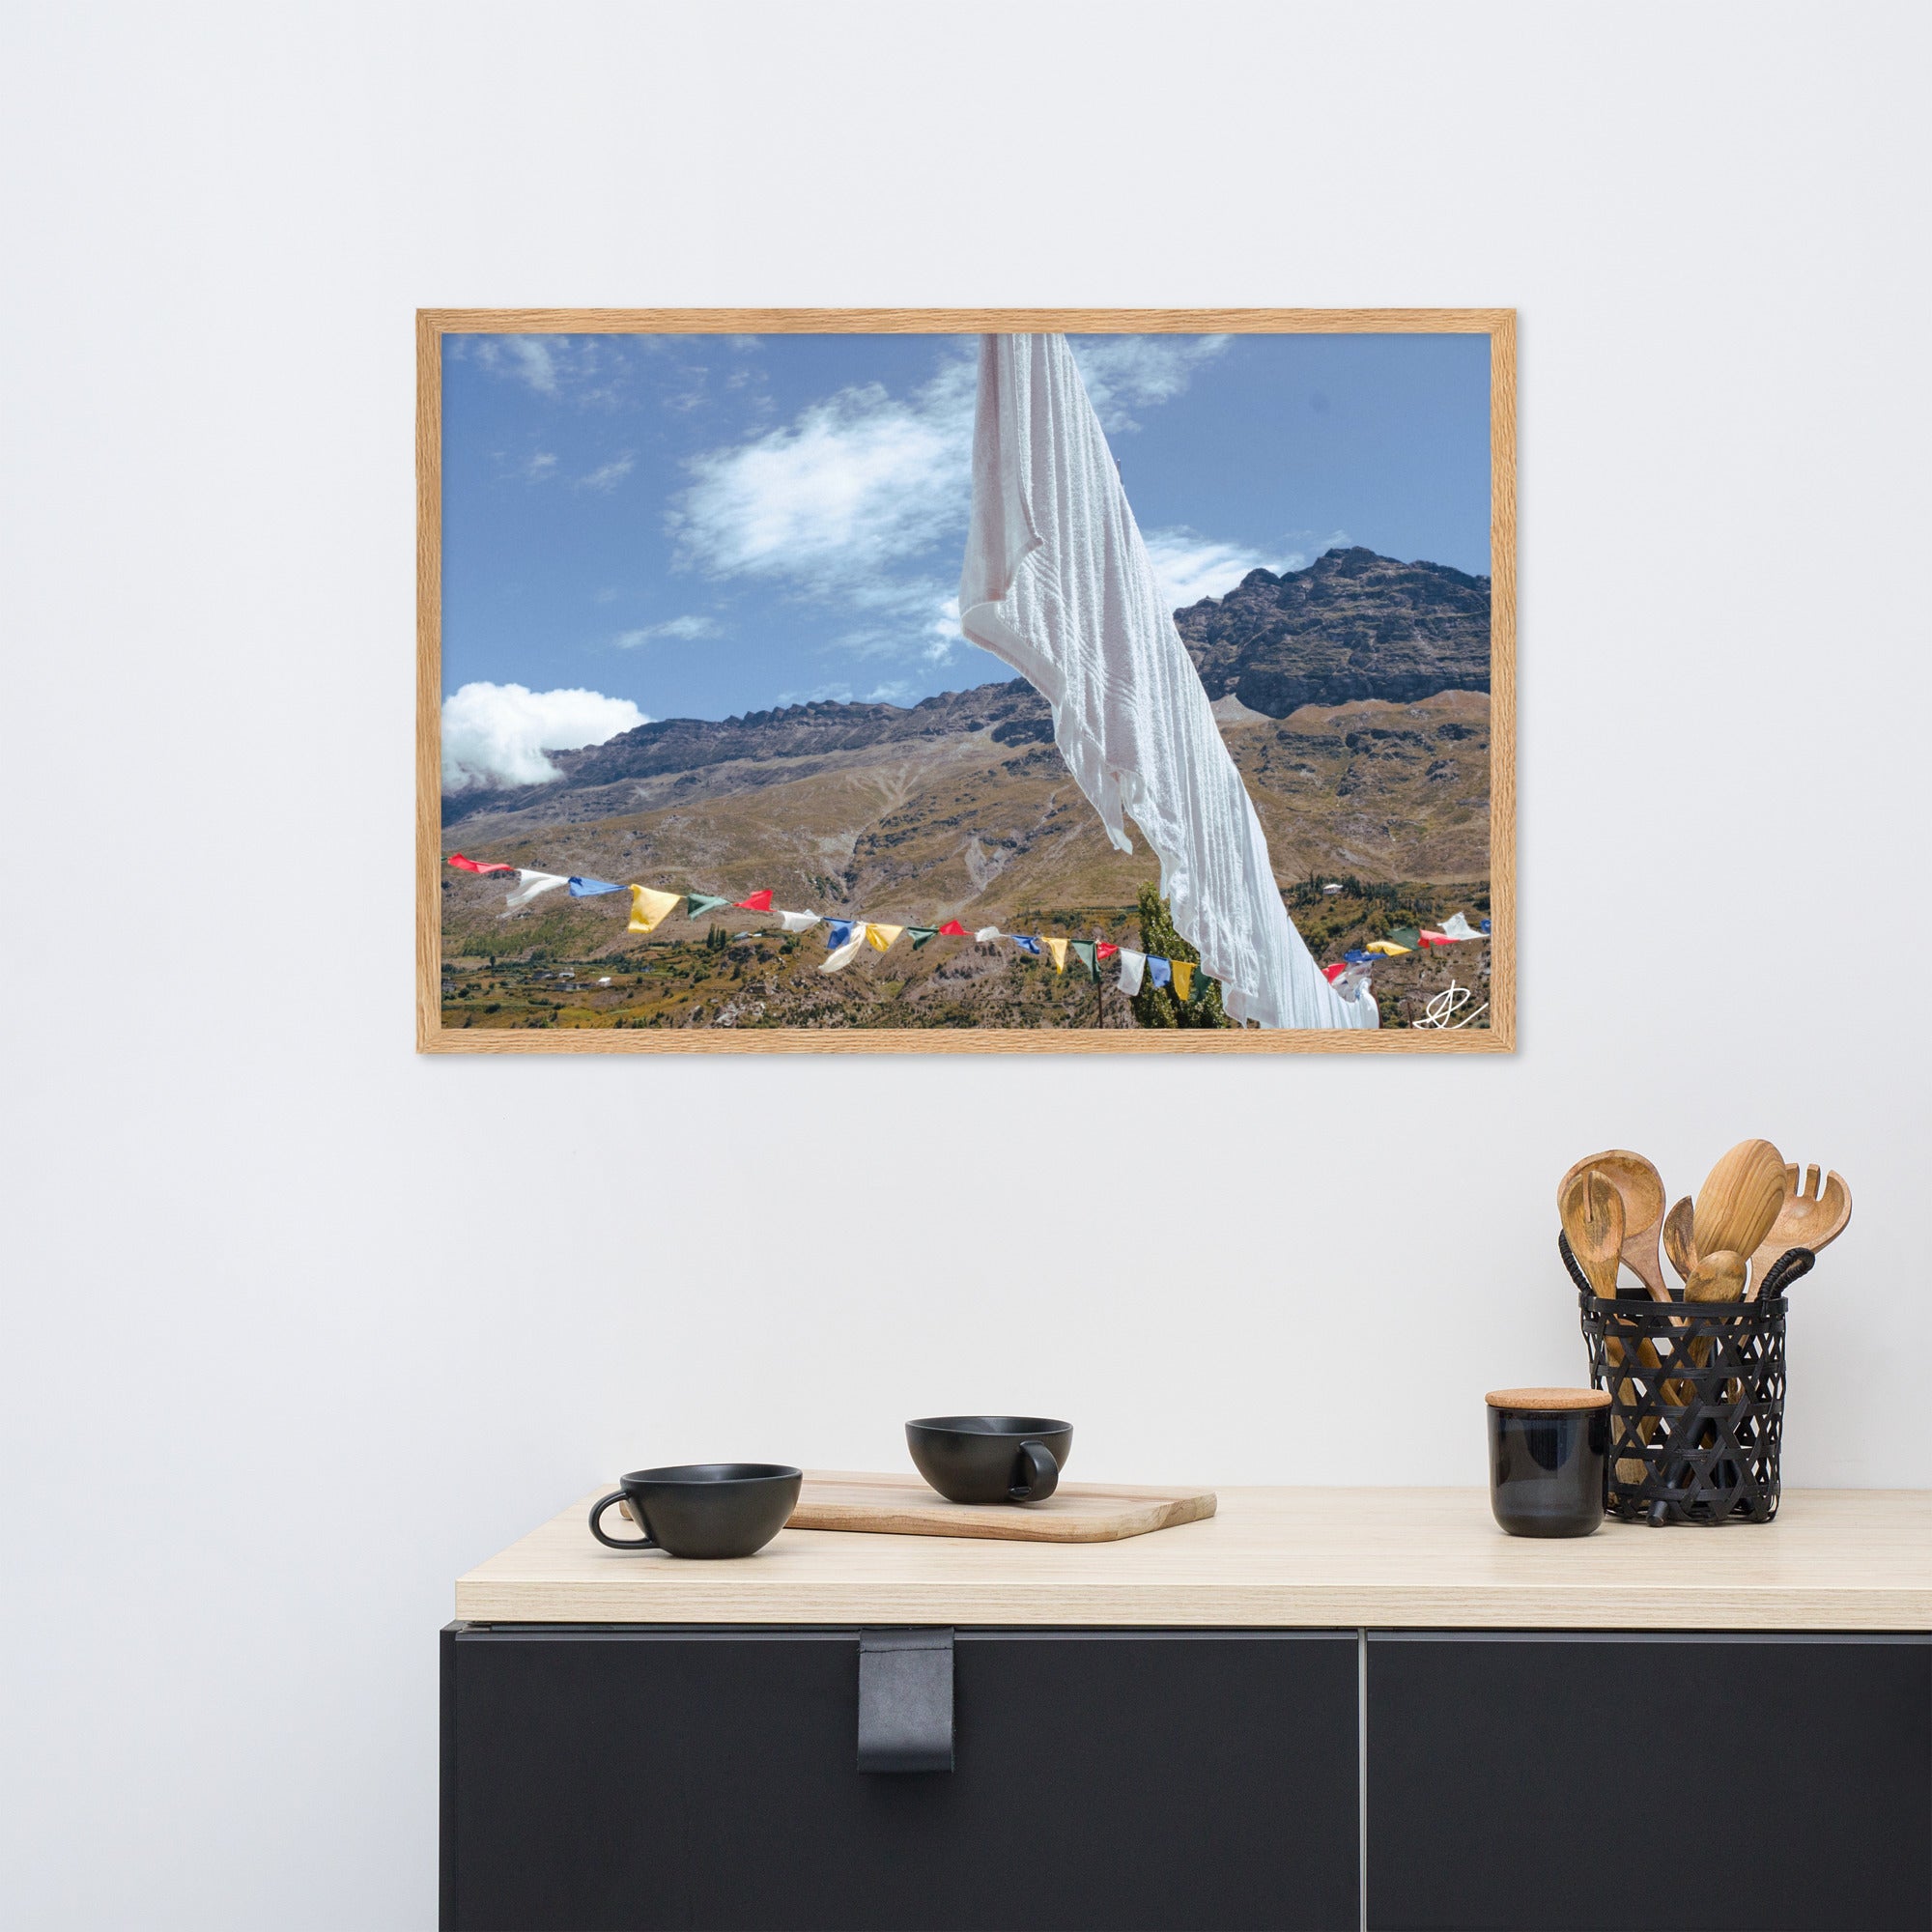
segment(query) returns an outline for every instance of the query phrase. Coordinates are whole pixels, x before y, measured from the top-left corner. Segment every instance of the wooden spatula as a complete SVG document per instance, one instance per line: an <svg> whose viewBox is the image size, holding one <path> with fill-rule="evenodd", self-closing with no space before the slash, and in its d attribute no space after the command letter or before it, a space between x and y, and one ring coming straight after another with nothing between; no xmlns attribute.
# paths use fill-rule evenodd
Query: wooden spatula
<svg viewBox="0 0 1932 1932"><path fill-rule="evenodd" d="M1766 1239L1776 1218L1785 1194L1785 1163L1772 1143L1760 1139L1745 1141L1727 1151L1712 1169L1698 1194L1694 1210L1693 1236L1697 1254L1707 1256L1722 1251L1748 1259Z"/></svg>

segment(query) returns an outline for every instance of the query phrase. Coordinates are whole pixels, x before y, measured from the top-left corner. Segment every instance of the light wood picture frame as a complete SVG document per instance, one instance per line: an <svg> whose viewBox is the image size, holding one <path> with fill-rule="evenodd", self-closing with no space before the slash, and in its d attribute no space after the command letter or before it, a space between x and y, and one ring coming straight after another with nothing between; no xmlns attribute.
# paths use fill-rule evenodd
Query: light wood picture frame
<svg viewBox="0 0 1932 1932"><path fill-rule="evenodd" d="M469 309L417 311L417 410L416 1048L423 1053L688 1052L938 1053L1510 1053L1516 1046L1516 319L1514 309ZM444 923L449 839L444 838L444 379L446 355L495 346L527 344L526 358L550 355L544 345L611 337L761 339L783 335L970 335L1038 331L1079 337L1486 336L1488 343L1490 658L1488 687L1487 940L1468 952L1484 955L1478 1024L1435 1001L1436 1018L1369 1030L1276 1030L1101 1024L827 1026L578 1021L554 998L547 1018L503 1023L504 1003L485 1020L472 991L446 1007Z"/></svg>

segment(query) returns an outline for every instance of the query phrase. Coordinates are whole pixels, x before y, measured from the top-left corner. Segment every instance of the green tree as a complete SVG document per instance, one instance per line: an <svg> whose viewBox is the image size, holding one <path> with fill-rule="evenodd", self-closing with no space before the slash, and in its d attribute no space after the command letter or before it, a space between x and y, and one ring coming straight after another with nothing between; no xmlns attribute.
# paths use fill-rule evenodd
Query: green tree
<svg viewBox="0 0 1932 1932"><path fill-rule="evenodd" d="M1191 1002L1178 1001L1171 987L1155 987L1148 975L1132 1003L1135 1021L1140 1027L1176 1029L1231 1026L1222 1007L1218 983L1196 979L1200 996ZM1138 897L1141 949L1151 956L1198 963L1198 950L1181 938L1173 926L1170 910L1154 885L1142 886Z"/></svg>

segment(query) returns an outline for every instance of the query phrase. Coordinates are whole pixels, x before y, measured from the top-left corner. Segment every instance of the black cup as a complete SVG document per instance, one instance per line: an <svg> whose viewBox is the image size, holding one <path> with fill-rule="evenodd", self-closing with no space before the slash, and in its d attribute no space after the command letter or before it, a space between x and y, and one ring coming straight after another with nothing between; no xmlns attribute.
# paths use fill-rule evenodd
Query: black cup
<svg viewBox="0 0 1932 1932"><path fill-rule="evenodd" d="M1053 1494L1071 1448L1072 1425L1059 1420L1008 1416L959 1416L918 1419L904 1425L911 1457L920 1473L934 1490L951 1501L973 1504L1021 1503L1044 1500Z"/></svg>
<svg viewBox="0 0 1932 1932"><path fill-rule="evenodd" d="M598 1540L614 1550L659 1548L675 1557L707 1559L748 1557L775 1538L796 1506L802 1481L800 1468L748 1462L671 1466L632 1472L621 1477L619 1489L601 1498L590 1511L589 1527ZM642 1533L640 1540L617 1539L604 1532L600 1520L610 1507L622 1501Z"/></svg>
<svg viewBox="0 0 1932 1932"><path fill-rule="evenodd" d="M1603 1522L1605 1507L1609 1426L1607 1390L1537 1388L1495 1391L1487 1396L1492 1511L1498 1525L1513 1535L1552 1538L1588 1536Z"/></svg>

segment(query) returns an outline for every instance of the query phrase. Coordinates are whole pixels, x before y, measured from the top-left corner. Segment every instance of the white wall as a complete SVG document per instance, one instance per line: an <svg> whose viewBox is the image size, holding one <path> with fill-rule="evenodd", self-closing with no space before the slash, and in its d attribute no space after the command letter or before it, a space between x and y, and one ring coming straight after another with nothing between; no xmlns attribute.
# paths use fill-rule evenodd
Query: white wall
<svg viewBox="0 0 1932 1932"><path fill-rule="evenodd" d="M1747 1133L1848 1174L1860 1217L1794 1302L1788 1476L1796 1484L1932 1484L1923 1411L1927 396L1920 101L1928 16L1903 7L1402 5L328 5L14 8L0 44L6 590L10 1268L4 1351L4 1916L34 1927L417 1928L434 1923L435 1639L457 1573L618 1469L709 1454L893 1467L903 1416L956 1406L1039 1406L1076 1418L1083 1475L1345 1483L1477 1483L1485 1387L1583 1375L1573 1299L1553 1263L1552 1183L1592 1146L1649 1150L1676 1194ZM418 1060L411 1054L412 312L415 304L980 303L1516 304L1521 312L1521 1051L1494 1061Z"/></svg>

